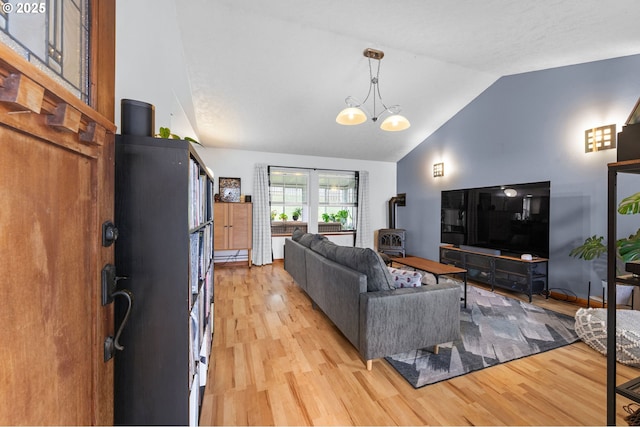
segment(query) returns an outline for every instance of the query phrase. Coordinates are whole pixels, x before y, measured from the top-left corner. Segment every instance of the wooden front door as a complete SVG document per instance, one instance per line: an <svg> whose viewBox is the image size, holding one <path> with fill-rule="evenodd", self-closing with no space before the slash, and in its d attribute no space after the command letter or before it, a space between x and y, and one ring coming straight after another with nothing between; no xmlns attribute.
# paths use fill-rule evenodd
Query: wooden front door
<svg viewBox="0 0 640 427"><path fill-rule="evenodd" d="M101 223L113 219L114 125L8 49L0 43L0 370L0 425L76 425L109 424L113 422L113 360L104 362L103 347L106 336L114 335L113 304L101 306L101 271L104 265L113 262L113 247L102 246Z"/></svg>

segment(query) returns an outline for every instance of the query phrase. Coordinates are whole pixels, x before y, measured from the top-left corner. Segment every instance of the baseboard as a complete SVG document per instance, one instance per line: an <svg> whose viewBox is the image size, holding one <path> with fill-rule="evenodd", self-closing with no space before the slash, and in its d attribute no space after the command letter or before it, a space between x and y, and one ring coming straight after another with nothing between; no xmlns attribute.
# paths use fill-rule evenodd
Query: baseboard
<svg viewBox="0 0 640 427"><path fill-rule="evenodd" d="M214 262L214 267L216 268L237 267L244 267L242 266L249 268L248 263L247 261L231 261L227 262Z"/></svg>

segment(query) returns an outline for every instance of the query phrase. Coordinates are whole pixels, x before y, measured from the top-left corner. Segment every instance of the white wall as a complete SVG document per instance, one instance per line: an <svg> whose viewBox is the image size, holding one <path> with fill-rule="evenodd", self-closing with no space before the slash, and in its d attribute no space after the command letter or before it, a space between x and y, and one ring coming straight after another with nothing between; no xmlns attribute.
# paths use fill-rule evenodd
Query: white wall
<svg viewBox="0 0 640 427"><path fill-rule="evenodd" d="M241 178L241 191L243 195L253 195L254 164L261 163L273 166L282 166L327 169L369 171L371 207L370 219L373 230L387 227L387 220L388 200L396 194L396 164L392 162L384 162L334 158L271 153L228 149L207 148L195 147L204 162L214 173L214 186L217 191L219 177L226 177ZM279 248L274 248L274 254L279 253Z"/></svg>
<svg viewBox="0 0 640 427"><path fill-rule="evenodd" d="M176 22L176 0L116 0L116 66L115 95L116 99L115 118L116 125L120 128L120 99L132 99L149 103L155 105L155 132L161 127L169 127L172 132L182 137L187 136L198 139L197 129L188 78L184 64L184 56L180 32Z"/></svg>

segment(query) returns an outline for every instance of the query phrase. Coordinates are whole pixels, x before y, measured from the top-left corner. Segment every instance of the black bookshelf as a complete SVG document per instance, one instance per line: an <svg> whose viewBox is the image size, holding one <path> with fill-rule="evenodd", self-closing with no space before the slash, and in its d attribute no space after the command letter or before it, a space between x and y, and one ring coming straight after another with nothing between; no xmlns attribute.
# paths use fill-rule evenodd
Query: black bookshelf
<svg viewBox="0 0 640 427"><path fill-rule="evenodd" d="M120 234L114 247L118 275L126 277L122 286L132 291L134 300L130 318L120 337L120 344L125 348L115 354L114 419L117 425L198 425L199 408L206 381L213 327L213 180L190 143L179 140L121 135L116 138L115 222ZM124 315L126 304L116 301L116 324Z"/></svg>

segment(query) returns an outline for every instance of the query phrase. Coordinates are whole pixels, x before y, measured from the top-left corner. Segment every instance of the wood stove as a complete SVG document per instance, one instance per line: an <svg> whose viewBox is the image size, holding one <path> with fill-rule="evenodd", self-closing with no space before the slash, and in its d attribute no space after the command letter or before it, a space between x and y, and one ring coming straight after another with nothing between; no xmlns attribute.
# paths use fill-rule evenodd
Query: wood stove
<svg viewBox="0 0 640 427"><path fill-rule="evenodd" d="M396 210L397 206L406 206L406 193L401 193L396 196L391 198L388 203L389 207L389 229L378 229L378 251L387 255L400 256L405 257L405 242L406 230L395 228L396 224Z"/></svg>
<svg viewBox="0 0 640 427"><path fill-rule="evenodd" d="M378 230L378 251L389 255L405 257L405 239L406 231L403 229L398 229L395 228L391 229L382 229Z"/></svg>

